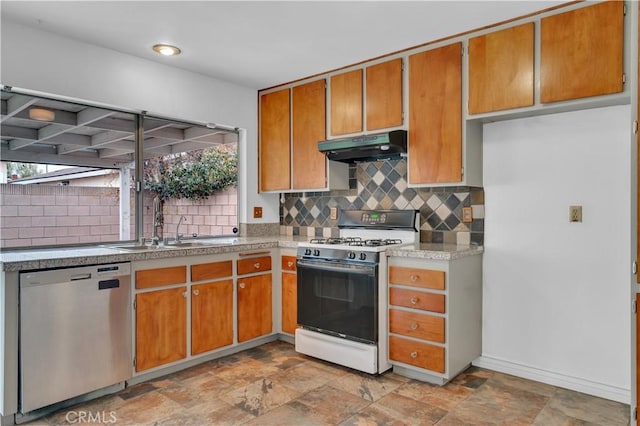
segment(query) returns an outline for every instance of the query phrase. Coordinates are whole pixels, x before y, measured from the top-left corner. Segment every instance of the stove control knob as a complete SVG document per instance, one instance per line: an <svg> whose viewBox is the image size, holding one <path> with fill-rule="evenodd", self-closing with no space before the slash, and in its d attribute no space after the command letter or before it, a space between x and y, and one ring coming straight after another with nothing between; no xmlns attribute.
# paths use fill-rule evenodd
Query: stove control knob
<svg viewBox="0 0 640 426"><path fill-rule="evenodd" d="M307 255L311 255L312 251L310 248L306 248L304 254Z"/></svg>
<svg viewBox="0 0 640 426"><path fill-rule="evenodd" d="M313 255L316 256L320 256L320 250L318 249L314 249L313 251Z"/></svg>
<svg viewBox="0 0 640 426"><path fill-rule="evenodd" d="M364 253L360 253L359 258L361 260L366 260L366 253L362 252Z"/></svg>
<svg viewBox="0 0 640 426"><path fill-rule="evenodd" d="M347 255L348 258L351 259L355 259L356 257L356 253L354 252L349 252Z"/></svg>

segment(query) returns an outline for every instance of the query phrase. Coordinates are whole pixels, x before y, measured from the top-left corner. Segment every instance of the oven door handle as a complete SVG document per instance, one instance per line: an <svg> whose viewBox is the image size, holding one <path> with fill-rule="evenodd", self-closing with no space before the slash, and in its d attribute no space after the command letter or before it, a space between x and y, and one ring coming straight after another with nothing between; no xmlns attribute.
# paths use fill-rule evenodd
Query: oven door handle
<svg viewBox="0 0 640 426"><path fill-rule="evenodd" d="M318 261L306 261L298 259L297 262L297 267L305 267L311 269L326 271L339 272L345 272L357 274L370 275L374 275L375 271L375 266L350 265L346 266L336 266L330 263Z"/></svg>

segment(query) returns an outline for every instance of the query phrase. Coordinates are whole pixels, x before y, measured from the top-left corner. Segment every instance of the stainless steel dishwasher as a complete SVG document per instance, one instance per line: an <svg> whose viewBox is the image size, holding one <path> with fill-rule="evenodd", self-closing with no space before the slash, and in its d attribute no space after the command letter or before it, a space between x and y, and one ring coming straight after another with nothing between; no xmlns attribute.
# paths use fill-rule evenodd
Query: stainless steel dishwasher
<svg viewBox="0 0 640 426"><path fill-rule="evenodd" d="M113 264L20 273L20 412L24 413L125 381L132 376L131 357L130 264L126 263Z"/></svg>

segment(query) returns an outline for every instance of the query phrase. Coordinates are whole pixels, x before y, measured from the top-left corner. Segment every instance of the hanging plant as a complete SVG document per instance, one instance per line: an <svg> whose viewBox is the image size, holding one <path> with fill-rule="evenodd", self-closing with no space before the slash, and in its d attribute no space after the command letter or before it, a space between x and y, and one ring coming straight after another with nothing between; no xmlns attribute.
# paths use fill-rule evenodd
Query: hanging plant
<svg viewBox="0 0 640 426"><path fill-rule="evenodd" d="M236 152L231 146L219 145L201 150L145 160L144 174L145 180L145 189L156 192L161 200L170 199L187 199L194 200L205 199L215 193L237 184L238 161Z"/></svg>

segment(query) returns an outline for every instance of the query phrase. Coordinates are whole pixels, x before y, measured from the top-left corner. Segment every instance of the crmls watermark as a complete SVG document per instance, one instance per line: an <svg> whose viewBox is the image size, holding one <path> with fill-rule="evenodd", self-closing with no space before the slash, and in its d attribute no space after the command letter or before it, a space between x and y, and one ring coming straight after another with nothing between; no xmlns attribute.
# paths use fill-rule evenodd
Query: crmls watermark
<svg viewBox="0 0 640 426"><path fill-rule="evenodd" d="M71 424L95 423L104 424L113 424L117 422L117 417L115 412L113 411L106 412L106 411L93 412L89 411L68 411L65 417L66 421Z"/></svg>

